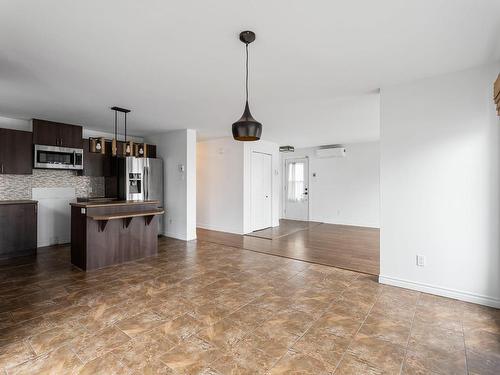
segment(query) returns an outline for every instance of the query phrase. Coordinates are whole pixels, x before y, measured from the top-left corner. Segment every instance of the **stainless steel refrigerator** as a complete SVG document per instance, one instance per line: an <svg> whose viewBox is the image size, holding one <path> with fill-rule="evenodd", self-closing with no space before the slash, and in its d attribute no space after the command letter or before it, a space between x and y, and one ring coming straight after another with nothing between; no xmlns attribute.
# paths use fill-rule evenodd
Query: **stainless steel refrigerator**
<svg viewBox="0 0 500 375"><path fill-rule="evenodd" d="M157 200L161 202L159 206L163 208L163 163L162 159L156 158L146 158L127 157L123 158L118 158L118 195L121 200Z"/></svg>
<svg viewBox="0 0 500 375"><path fill-rule="evenodd" d="M163 168L163 163L162 159L156 158L147 158L126 157L117 159L118 181L118 198L124 200L159 200L159 208L164 208L163 197L164 199ZM163 233L163 214L159 220L159 233Z"/></svg>

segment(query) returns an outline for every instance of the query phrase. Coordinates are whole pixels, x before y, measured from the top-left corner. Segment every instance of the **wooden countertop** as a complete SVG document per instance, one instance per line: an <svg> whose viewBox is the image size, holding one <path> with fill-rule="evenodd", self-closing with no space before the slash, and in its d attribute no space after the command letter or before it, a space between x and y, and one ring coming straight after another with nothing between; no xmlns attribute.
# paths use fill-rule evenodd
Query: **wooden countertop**
<svg viewBox="0 0 500 375"><path fill-rule="evenodd" d="M154 205L153 204L159 205L157 204L161 203L157 200L139 200L119 201L116 200L112 201L104 201L82 202L70 203L71 206L84 208L99 207L123 206L143 205L148 204Z"/></svg>
<svg viewBox="0 0 500 375"><path fill-rule="evenodd" d="M99 214L101 215L89 215L89 217L95 220L101 221L103 220L126 219L136 217L152 216L165 214L163 213L166 212L162 209L153 209L155 210L146 211L132 212L118 213L105 215Z"/></svg>
<svg viewBox="0 0 500 375"><path fill-rule="evenodd" d="M4 201L0 201L0 205L9 205L26 204L36 204L39 202L35 200L2 200Z"/></svg>

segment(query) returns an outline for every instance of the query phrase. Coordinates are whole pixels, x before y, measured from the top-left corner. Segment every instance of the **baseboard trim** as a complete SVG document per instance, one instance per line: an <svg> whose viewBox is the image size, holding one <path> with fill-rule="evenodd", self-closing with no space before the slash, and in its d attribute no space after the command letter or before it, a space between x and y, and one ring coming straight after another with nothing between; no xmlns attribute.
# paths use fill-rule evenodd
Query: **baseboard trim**
<svg viewBox="0 0 500 375"><path fill-rule="evenodd" d="M496 308L500 308L500 299L498 299L482 295L453 289L445 288L429 284L416 282L392 277L383 276L379 276L379 282L383 284L405 288L450 298Z"/></svg>
<svg viewBox="0 0 500 375"><path fill-rule="evenodd" d="M162 232L160 234L166 237L168 237L181 240L183 241L187 241L196 240L196 236L193 237L195 238L189 238L186 234L170 232Z"/></svg>

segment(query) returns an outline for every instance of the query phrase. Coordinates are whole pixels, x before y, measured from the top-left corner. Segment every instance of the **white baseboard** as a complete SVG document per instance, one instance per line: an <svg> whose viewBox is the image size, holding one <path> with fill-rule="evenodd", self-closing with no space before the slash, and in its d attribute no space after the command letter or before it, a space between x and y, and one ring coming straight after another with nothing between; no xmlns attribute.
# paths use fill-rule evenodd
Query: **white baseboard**
<svg viewBox="0 0 500 375"><path fill-rule="evenodd" d="M244 233L239 230L235 228L227 227L221 227L207 224L203 223L197 223L197 227L199 228L216 231L228 233L243 235Z"/></svg>
<svg viewBox="0 0 500 375"><path fill-rule="evenodd" d="M189 241L197 239L195 235L193 239L192 236L189 236L189 237L184 233L165 232L162 232L161 235L172 238L178 239L184 241Z"/></svg>
<svg viewBox="0 0 500 375"><path fill-rule="evenodd" d="M40 247L45 247L57 245L61 245L70 244L70 239L64 239L57 242L52 242L48 240L38 240L37 243L37 248Z"/></svg>
<svg viewBox="0 0 500 375"><path fill-rule="evenodd" d="M473 293L446 288L441 287L434 285L422 283L391 277L383 276L379 276L379 282L383 284L415 290L427 293L464 301L487 306L496 308L500 308L500 299L495 298Z"/></svg>

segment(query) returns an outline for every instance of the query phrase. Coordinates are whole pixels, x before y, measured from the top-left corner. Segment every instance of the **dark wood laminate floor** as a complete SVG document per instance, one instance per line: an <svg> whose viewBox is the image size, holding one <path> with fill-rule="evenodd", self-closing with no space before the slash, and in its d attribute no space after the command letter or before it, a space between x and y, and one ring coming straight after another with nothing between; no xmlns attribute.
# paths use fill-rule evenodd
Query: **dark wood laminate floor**
<svg viewBox="0 0 500 375"><path fill-rule="evenodd" d="M272 239L277 239L300 231L309 229L321 224L323 224L319 222L305 221L292 220L284 219L279 220L280 225L276 227L272 227L246 234L246 236L262 238L271 240Z"/></svg>
<svg viewBox="0 0 500 375"><path fill-rule="evenodd" d="M284 257L357 271L374 275L379 275L379 251L380 233L379 229L353 226L326 224L320 224L272 240L213 231L197 228L198 239L211 242Z"/></svg>

